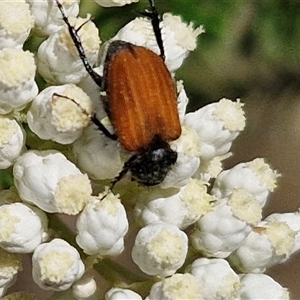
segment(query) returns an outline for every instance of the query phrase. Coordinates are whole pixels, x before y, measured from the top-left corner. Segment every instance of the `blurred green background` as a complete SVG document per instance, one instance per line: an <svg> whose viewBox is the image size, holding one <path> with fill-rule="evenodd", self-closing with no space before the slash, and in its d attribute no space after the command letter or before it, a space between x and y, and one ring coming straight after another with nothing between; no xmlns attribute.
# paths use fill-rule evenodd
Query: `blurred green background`
<svg viewBox="0 0 300 300"><path fill-rule="evenodd" d="M169 12L182 16L183 20L188 23L193 22L195 27L203 24L206 32L199 37L197 49L191 53L182 66L176 73L177 79L183 79L190 102L189 110L193 110L223 97L244 99L255 93L261 93L275 98L287 89L298 92L300 76L300 0L295 0L156 0L156 4L160 13ZM148 6L148 0L142 0L138 3L129 5L123 7L103 8L91 0L81 2L80 16L85 17L89 12L100 31L100 37L103 42L109 40L123 26L135 17ZM35 37L26 43L25 48L35 51L42 40Z"/></svg>
<svg viewBox="0 0 300 300"><path fill-rule="evenodd" d="M261 92L275 95L288 87L298 90L300 75L300 2L293 0L261 0L257 1L233 0L157 0L156 5L161 13L170 12L180 15L187 22L191 21L197 26L203 24L207 32L199 37L197 49L191 53L181 69L176 73L178 78L183 79L190 99L190 108L193 109L209 102L216 101L222 97L235 98L239 97L243 98L254 92ZM81 15L84 16L88 12L92 13L95 22L99 27L102 40L106 40L113 36L122 26L138 15L148 4L146 0L123 8L100 8L92 1L82 1Z"/></svg>

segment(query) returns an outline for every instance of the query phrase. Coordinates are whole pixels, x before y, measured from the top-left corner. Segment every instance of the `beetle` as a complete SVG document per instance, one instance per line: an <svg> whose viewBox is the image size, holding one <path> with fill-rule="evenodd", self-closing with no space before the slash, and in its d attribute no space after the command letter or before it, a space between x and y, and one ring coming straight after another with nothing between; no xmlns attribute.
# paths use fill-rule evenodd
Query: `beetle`
<svg viewBox="0 0 300 300"><path fill-rule="evenodd" d="M165 56L161 31L159 26L160 18L153 0L149 0L150 8L141 13L143 15L151 19L153 29L160 52L160 56L147 48L119 40L111 42L108 47L104 62L103 77L93 70L86 57L78 32L69 22L59 1L55 0L65 22L86 70L101 90L100 97L103 102L105 110L114 128L114 134L111 134L97 118L94 112L90 120L108 137L119 141L123 148L133 154L125 163L121 172L112 182L112 187L130 171L132 180L147 186L153 186L162 182L177 159L177 152L171 149L169 142L177 139L181 134L181 127L177 107L177 93L174 81L164 62Z"/></svg>

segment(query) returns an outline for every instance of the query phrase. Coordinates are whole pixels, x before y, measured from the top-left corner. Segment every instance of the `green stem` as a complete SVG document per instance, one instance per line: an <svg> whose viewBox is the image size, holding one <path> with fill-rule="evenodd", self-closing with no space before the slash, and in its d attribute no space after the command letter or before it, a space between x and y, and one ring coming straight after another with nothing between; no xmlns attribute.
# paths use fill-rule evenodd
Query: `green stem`
<svg viewBox="0 0 300 300"><path fill-rule="evenodd" d="M122 288L130 289L140 294L145 296L148 294L151 287L154 283L158 281L158 279L154 277L148 277L136 274L123 267L123 266L112 260L108 258L104 258L95 265L94 269L98 271L103 278L109 282L112 286Z"/></svg>
<svg viewBox="0 0 300 300"><path fill-rule="evenodd" d="M114 285L126 282L128 282L131 284L137 282L141 282L146 281L149 279L148 278L141 275L136 274L130 271L118 263L108 258L103 258L102 260L97 263L94 267L101 275L104 278L109 282Z"/></svg>

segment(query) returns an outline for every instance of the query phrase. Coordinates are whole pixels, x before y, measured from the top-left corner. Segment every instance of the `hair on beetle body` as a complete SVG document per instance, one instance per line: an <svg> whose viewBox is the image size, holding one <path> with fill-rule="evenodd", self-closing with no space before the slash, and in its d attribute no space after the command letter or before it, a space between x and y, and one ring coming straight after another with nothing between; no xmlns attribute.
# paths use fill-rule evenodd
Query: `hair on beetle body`
<svg viewBox="0 0 300 300"><path fill-rule="evenodd" d="M165 55L162 37L159 25L160 19L153 0L149 0L150 8L140 14L150 18L158 46L160 50L160 56L145 47L134 45L126 41L117 40L110 42L107 48L104 64L103 77L94 71L86 58L77 29L71 26L59 1L55 0L66 24L86 70L101 90L100 96L107 114L111 121L115 133L111 134L97 118L95 114L91 115L91 120L104 134L110 138L118 140L124 149L133 153L119 174L112 182L112 187L130 171L131 178L141 184L148 186L156 185L162 182L177 159L177 153L172 150L168 142L175 140L181 135L181 127L177 107L177 94L174 80L164 62Z"/></svg>

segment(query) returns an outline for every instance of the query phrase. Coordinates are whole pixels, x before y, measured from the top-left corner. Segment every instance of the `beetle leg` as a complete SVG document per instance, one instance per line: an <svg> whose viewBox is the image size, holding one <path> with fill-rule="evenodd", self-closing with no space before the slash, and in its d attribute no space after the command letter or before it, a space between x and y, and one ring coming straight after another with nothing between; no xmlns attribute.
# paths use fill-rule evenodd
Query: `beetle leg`
<svg viewBox="0 0 300 300"><path fill-rule="evenodd" d="M146 10L143 12L141 12L141 14L151 19L151 21L153 29L158 46L160 50L160 56L164 61L165 59L165 54L162 37L161 29L159 25L160 23L160 16L155 5L155 4L154 0L149 0L150 8L150 10Z"/></svg>
<svg viewBox="0 0 300 300"><path fill-rule="evenodd" d="M65 14L62 4L57 0L55 0L60 11L62 15L63 20L67 26L71 37L77 50L86 70L98 86L101 86L102 78L99 74L95 72L89 63L85 54L80 37L79 37L78 33L79 29L86 23L84 23L77 29L76 29L70 24L68 19Z"/></svg>
<svg viewBox="0 0 300 300"><path fill-rule="evenodd" d="M92 113L91 118L91 120L104 135L109 138L113 140L117 140L117 135L115 134L110 133L106 127L97 119L96 113Z"/></svg>
<svg viewBox="0 0 300 300"><path fill-rule="evenodd" d="M110 190L112 190L114 188L115 184L119 182L128 172L131 168L132 164L133 161L137 158L138 154L135 154L129 158L125 163L121 171L120 172L111 182Z"/></svg>
<svg viewBox="0 0 300 300"><path fill-rule="evenodd" d="M127 174L130 168L129 163L128 165L128 162L126 166L126 162L125 165L124 165L122 170L120 172L110 183L109 191L108 192L113 190L114 186ZM102 201L108 194L108 193L104 195L100 200Z"/></svg>
<svg viewBox="0 0 300 300"><path fill-rule="evenodd" d="M125 162L125 165L124 165L122 170L121 171L111 182L110 190L112 191L116 183L118 183L128 172L130 168L128 165L127 167Z"/></svg>
<svg viewBox="0 0 300 300"><path fill-rule="evenodd" d="M92 114L89 114L84 108L83 109L79 103L78 103L73 99L67 96L56 93L54 93L53 96L55 96L67 99L67 100L71 101L78 106L78 107L82 112L82 113L86 115L90 118L91 122L95 124L98 129L107 137L113 140L117 140L117 138L116 134L114 134L110 133L106 127L98 120L95 112L92 112Z"/></svg>

